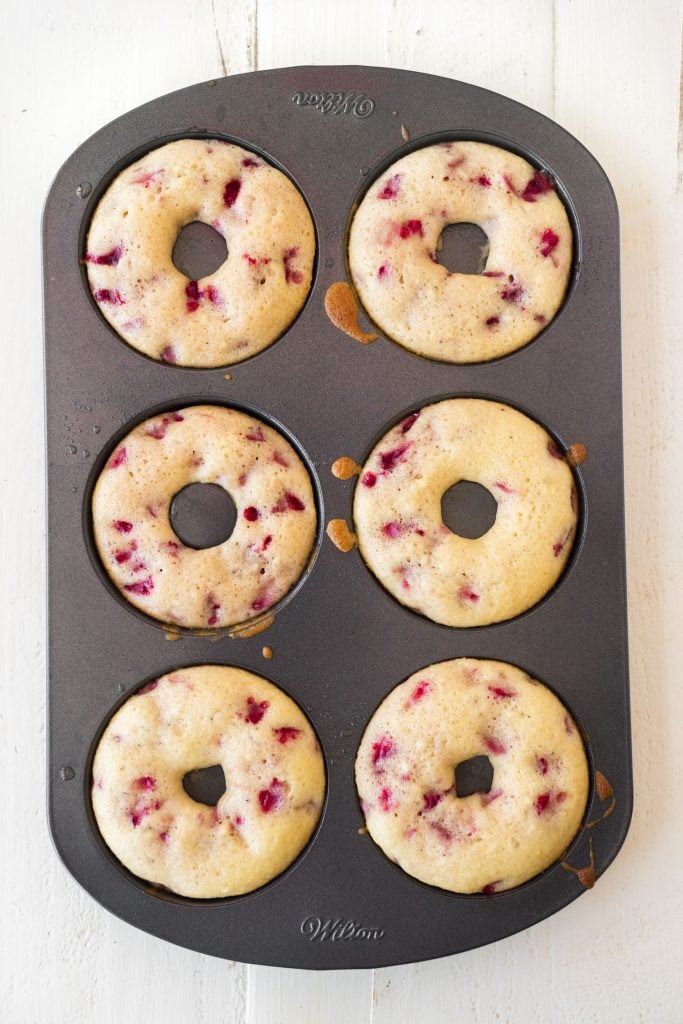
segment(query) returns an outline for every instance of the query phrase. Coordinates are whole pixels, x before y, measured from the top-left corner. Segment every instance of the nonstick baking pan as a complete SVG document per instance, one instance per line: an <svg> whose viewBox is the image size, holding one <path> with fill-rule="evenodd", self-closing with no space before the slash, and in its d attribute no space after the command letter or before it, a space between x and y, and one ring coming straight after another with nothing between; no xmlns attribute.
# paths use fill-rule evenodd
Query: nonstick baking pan
<svg viewBox="0 0 683 1024"><path fill-rule="evenodd" d="M64 163L48 195L43 223L49 527L49 814L55 846L69 871L94 898L119 917L159 937L209 954L254 963L316 969L374 967L439 957L488 943L535 924L579 897L600 901L586 890L613 860L625 837L632 808L623 512L618 217L613 191L602 169L580 143L552 121L500 95L444 78L398 70L348 66L294 68L229 77L186 88L127 113L92 136ZM491 896L462 896L431 888L402 873L365 834L354 782L354 757L364 728L377 705L396 684L432 662L465 656L512 662L552 687L584 730L593 781L585 823L563 860L520 888ZM139 685L178 666L208 662L241 666L270 678L298 701L316 727L326 760L328 791L320 824L303 855L279 878L248 896L208 901L182 899L133 877L112 857L99 836L90 806L91 758L108 717ZM441 397L474 395L494 398L520 408L548 428L563 451L575 441L586 445L589 458L574 471L581 503L580 526L570 563L555 589L533 609L511 621L480 628L452 629L438 625L397 604L377 583L355 550L343 555L321 532L329 518L350 518L354 482L335 479L329 467L342 454L362 461L378 437L403 414ZM210 401L252 411L285 430L309 463L321 518L315 561L266 632L246 638L168 632L118 598L93 553L88 503L94 479L120 435L157 410ZM485 364L455 365L418 358L384 337L362 346L334 326L323 310L329 284L347 279L345 243L353 207L376 176L396 159L422 145L462 137L508 147L551 175L572 221L575 236L572 280L562 310L533 342L509 356ZM311 293L296 322L273 346L247 361L227 368L196 370L154 362L127 346L103 320L91 298L82 264L87 226L99 197L118 171L150 149L186 136L226 138L254 149L293 178L309 205L317 231L317 261Z"/></svg>

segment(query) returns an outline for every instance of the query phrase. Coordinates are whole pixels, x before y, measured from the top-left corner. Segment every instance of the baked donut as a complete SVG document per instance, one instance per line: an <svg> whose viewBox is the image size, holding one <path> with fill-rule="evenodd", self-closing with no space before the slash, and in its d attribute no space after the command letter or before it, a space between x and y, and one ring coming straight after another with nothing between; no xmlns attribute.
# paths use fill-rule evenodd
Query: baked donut
<svg viewBox="0 0 683 1024"><path fill-rule="evenodd" d="M287 176L254 153L221 140L182 139L155 149L120 173L101 198L90 224L85 258L90 289L103 315L125 342L154 359L196 367L212 367L237 363L265 349L287 329L303 306L311 284L315 242L312 219L303 198ZM197 220L211 225L227 242L229 257L215 273L193 282L172 263L173 248L181 228Z"/></svg>
<svg viewBox="0 0 683 1024"><path fill-rule="evenodd" d="M461 398L444 400L416 411L392 428L374 447L361 472L354 494L354 519L360 553L371 570L396 600L435 621L454 627L479 626L511 618L536 604L557 581L569 557L577 523L578 499L571 471L552 438L539 424L507 405L489 400ZM442 521L441 498L449 488L463 479L487 487L497 502L496 522L484 535L472 540L453 533Z"/></svg>
<svg viewBox="0 0 683 1024"><path fill-rule="evenodd" d="M564 207L549 176L507 150L477 142L449 142L418 149L394 163L366 193L352 221L349 242L349 266L354 285L368 314L388 337L421 356L454 363L484 362L524 346L554 317L566 293L572 259L572 232ZM450 223L476 223L488 236L490 251L482 274L452 273L437 261L441 233Z"/></svg>
<svg viewBox="0 0 683 1024"><path fill-rule="evenodd" d="M290 589L305 569L315 539L317 515L310 477L299 455L282 435L262 421L238 410L203 404L156 416L139 423L116 447L97 480L92 497L93 534L103 566L125 599L157 620L187 628L218 628L243 623L276 604ZM238 513L232 534L219 546L197 549L184 545L173 529L169 517L172 498L192 483L219 484L231 495Z"/></svg>
<svg viewBox="0 0 683 1024"><path fill-rule="evenodd" d="M458 893L495 892L518 886L553 864L568 847L581 825L587 803L589 782L587 758L581 736L569 712L551 691L516 667L502 662L459 659L428 666L392 690L371 718L358 749L355 772L357 787L369 833L382 850L407 873L426 883ZM455 782L455 768L472 758L486 756L493 768L493 779L489 790L459 797Z"/></svg>
<svg viewBox="0 0 683 1024"><path fill-rule="evenodd" d="M112 716L98 744L92 767L92 806L103 840L123 865L139 877L187 897L212 898L248 893L276 877L294 861L309 839L319 819L325 792L325 773L322 755L311 724L298 706L275 685L245 670L219 665L198 665L173 672L143 686ZM187 772L218 765L223 769L227 788L214 807L192 800L182 785Z"/></svg>

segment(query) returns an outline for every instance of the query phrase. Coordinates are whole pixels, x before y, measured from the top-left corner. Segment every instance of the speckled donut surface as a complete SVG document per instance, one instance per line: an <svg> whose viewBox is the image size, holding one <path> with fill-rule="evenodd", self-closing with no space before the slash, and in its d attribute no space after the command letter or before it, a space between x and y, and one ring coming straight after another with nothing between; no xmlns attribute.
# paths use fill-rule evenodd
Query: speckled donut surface
<svg viewBox="0 0 683 1024"><path fill-rule="evenodd" d="M176 671L148 684L127 700L110 720L99 743L93 763L92 803L99 830L112 852L134 875L188 897L215 898L250 892L280 874L300 854L318 822L326 789L323 759L313 729L300 708L275 685L243 669L213 665L200 665ZM227 789L214 807L192 800L182 785L187 772L219 764L223 770Z"/></svg>
<svg viewBox="0 0 683 1024"><path fill-rule="evenodd" d="M285 331L302 308L310 288L315 250L314 226L304 200L288 178L256 154L220 140L183 139L155 149L120 173L103 195L92 218L87 241L86 264L91 291L104 317L127 343L152 358L186 366L211 367L236 363L265 349ZM229 257L215 273L193 282L174 266L171 254L181 228L195 221L205 222L225 237Z"/></svg>
<svg viewBox="0 0 683 1024"><path fill-rule="evenodd" d="M581 825L587 801L589 784L587 756L579 731L565 707L550 690L515 667L501 662L460 659L428 666L391 691L370 720L359 747L356 762L356 782L368 830L381 849L407 873L424 882L458 893L495 892L518 886L553 864L565 851ZM455 769L459 764L477 756L487 756L494 770L490 790L459 797L455 787Z"/></svg>
<svg viewBox="0 0 683 1024"><path fill-rule="evenodd" d="M218 628L244 623L270 608L289 591L305 569L315 538L317 515L310 477L299 455L282 435L262 421L237 410L205 404L162 414L140 423L118 444L97 480L92 499L94 537L103 566L120 592L130 603L160 621L187 628ZM174 531L170 519L171 501L176 494L192 483L219 484L232 496L238 514L232 534L221 545L200 549L185 546Z"/></svg>
<svg viewBox="0 0 683 1024"><path fill-rule="evenodd" d="M527 161L504 149L477 142L448 142L419 149L396 162L373 184L359 205L351 226L349 242L349 267L354 284L368 314L385 334L409 350L426 357L456 363L487 361L524 346L554 317L565 295L572 261L572 229L550 177L534 169ZM490 239L488 256L483 274L452 273L437 262L440 235L449 224L467 222L479 225Z"/></svg>
<svg viewBox="0 0 683 1024"><path fill-rule="evenodd" d="M535 605L557 581L569 557L577 524L578 499L571 471L550 435L537 423L508 405L482 399L448 399L420 409L395 426L377 443L361 471L354 495L354 519L360 552L372 572L398 601L435 621L455 627L479 626L508 619ZM442 522L441 499L446 490L463 479L487 487L498 503L495 524L483 535L473 540L456 535Z"/></svg>

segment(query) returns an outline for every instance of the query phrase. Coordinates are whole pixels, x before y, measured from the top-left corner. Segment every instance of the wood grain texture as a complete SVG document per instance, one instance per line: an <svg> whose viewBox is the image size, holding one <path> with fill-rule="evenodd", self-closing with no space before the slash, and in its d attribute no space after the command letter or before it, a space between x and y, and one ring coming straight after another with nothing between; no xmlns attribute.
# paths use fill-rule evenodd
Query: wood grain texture
<svg viewBox="0 0 683 1024"><path fill-rule="evenodd" d="M2 1016L12 1024L225 1022L232 1024L389 1024L506 1021L680 1024L683 995L679 967L683 900L675 869L683 849L683 823L677 812L675 784L683 768L680 733L683 705L678 666L683 549L681 533L683 395L681 209L677 162L681 33L680 0L517 0L348 0L344 5L318 0L154 0L97 5L81 0L54 0L39 9L11 0L5 5L0 60L4 144L0 149L7 241L0 254L4 320L3 401L0 405L0 479L4 486L0 547L4 555L0 724L2 897ZM595 889L560 914L511 939L443 961L373 972L315 974L230 964L171 946L122 923L99 908L65 872L50 846L44 811L44 600L41 337L39 221L43 197L58 166L83 139L115 116L157 95L222 74L290 64L347 62L406 67L452 76L505 93L555 118L585 143L602 163L616 188L622 220L626 474L636 812L626 847Z"/></svg>

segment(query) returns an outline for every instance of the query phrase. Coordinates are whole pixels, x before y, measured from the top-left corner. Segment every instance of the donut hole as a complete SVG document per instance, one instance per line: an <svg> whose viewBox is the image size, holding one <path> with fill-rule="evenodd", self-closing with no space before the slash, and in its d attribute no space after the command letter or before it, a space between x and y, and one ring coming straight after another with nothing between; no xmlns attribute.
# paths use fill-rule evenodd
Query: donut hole
<svg viewBox="0 0 683 1024"><path fill-rule="evenodd" d="M176 494L172 500L170 508L170 521L175 532L185 546L196 549L210 548L224 543L232 534L237 516L236 507L229 493L220 485L212 483L191 483Z"/></svg>
<svg viewBox="0 0 683 1024"><path fill-rule="evenodd" d="M223 767L219 764L210 766L189 771L183 777L182 784L185 791L190 798L196 802L215 807L227 789Z"/></svg>
<svg viewBox="0 0 683 1024"><path fill-rule="evenodd" d="M436 250L436 261L452 273L478 275L483 273L488 258L489 242L488 236L478 225L468 222L448 224L442 232L438 240Z"/></svg>
<svg viewBox="0 0 683 1024"><path fill-rule="evenodd" d="M181 228L173 248L171 258L175 268L191 280L197 281L216 272L228 258L227 244L223 236L210 225L200 221L194 221Z"/></svg>
<svg viewBox="0 0 683 1024"><path fill-rule="evenodd" d="M460 762L455 769L455 790L458 797L462 798L478 793L488 793L492 788L494 769L487 755L479 755Z"/></svg>
<svg viewBox="0 0 683 1024"><path fill-rule="evenodd" d="M487 533L495 523L498 505L494 497L488 489L475 482L463 480L456 483L445 492L441 500L441 514L444 523L453 533L468 539L476 539Z"/></svg>

